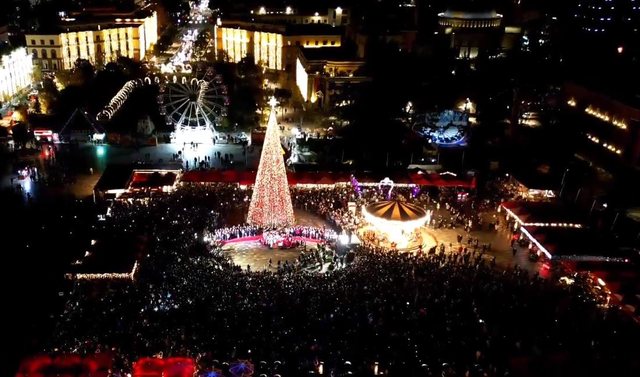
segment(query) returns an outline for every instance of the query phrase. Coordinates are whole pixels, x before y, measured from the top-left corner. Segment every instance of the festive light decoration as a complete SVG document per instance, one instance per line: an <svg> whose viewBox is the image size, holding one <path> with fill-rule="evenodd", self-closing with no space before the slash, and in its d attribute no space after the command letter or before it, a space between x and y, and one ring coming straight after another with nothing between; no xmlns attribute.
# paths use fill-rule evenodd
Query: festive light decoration
<svg viewBox="0 0 640 377"><path fill-rule="evenodd" d="M293 225L294 217L291 199L282 152L279 128L277 124L275 108L277 103L273 96L270 101L271 108L260 161L248 214L247 222L264 227L280 227Z"/></svg>
<svg viewBox="0 0 640 377"><path fill-rule="evenodd" d="M366 221L383 233L387 235L389 241L394 242L400 248L404 248L408 246L409 236L414 230L424 225L429 217L429 214L421 207L408 203L397 201L381 201L362 208L362 213Z"/></svg>
<svg viewBox="0 0 640 377"><path fill-rule="evenodd" d="M135 281L137 274L139 266L137 260L133 267L131 272L127 273L76 273L78 274L69 273L65 274L65 278L69 280L76 280L78 281L83 280L92 281L105 280L114 281L118 280L129 281Z"/></svg>
<svg viewBox="0 0 640 377"><path fill-rule="evenodd" d="M354 175L351 175L350 182L351 180L351 184L354 189L355 192L359 198L362 196L362 189L359 182L358 181Z"/></svg>

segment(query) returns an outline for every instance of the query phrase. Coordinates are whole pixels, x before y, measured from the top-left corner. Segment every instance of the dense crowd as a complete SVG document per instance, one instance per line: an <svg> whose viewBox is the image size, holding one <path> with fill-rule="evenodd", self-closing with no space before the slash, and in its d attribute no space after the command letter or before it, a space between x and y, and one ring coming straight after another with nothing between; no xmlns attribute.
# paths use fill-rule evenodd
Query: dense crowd
<svg viewBox="0 0 640 377"><path fill-rule="evenodd" d="M376 362L380 372L393 375L449 376L500 376L529 374L538 375L623 375L638 371L639 330L614 308L606 309L587 281L576 275L571 285L539 278L519 269L503 270L488 262L481 252L400 254L374 247L359 246L338 263L345 268L333 269L321 274L298 268L280 268L275 271L250 272L233 265L226 256L199 249L202 231L223 225L219 213L242 202L247 192L227 186L185 187L167 197L151 201L115 204L103 227L143 233L153 240L133 285L114 283L98 286L81 282L75 283L50 345L51 349L80 353L112 350L118 357L116 370L131 371L131 363L140 357L159 354L195 357L204 369L219 366L217 360L251 359L256 366L255 374L273 375L277 360L278 374L297 377L317 369L321 362L326 375L370 375ZM307 211L325 208L324 217L335 219L331 209L346 211L346 202L363 200L352 195L347 187L332 191L294 190L292 195L298 207L308 200ZM325 258L337 258L333 251L310 251L300 257L301 262L322 264ZM444 203L444 197L430 198L426 194L421 200Z"/></svg>

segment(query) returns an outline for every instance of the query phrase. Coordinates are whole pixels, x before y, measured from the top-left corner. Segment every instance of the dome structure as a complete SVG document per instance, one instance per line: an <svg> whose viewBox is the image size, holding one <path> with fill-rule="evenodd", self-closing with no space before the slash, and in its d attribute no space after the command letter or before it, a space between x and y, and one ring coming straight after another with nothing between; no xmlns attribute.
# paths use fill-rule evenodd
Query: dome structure
<svg viewBox="0 0 640 377"><path fill-rule="evenodd" d="M464 1L453 1L449 6L445 12L439 13L439 25L445 27L450 27L454 29L471 29L496 28L500 26L503 16L499 14L490 6L483 1L466 0Z"/></svg>
<svg viewBox="0 0 640 377"><path fill-rule="evenodd" d="M496 55L503 48L502 44L505 30L502 26L503 22L503 15L496 12L488 0L450 0L446 10L438 15L438 23L442 31L442 35L449 40L450 47L460 59L475 59L479 54Z"/></svg>

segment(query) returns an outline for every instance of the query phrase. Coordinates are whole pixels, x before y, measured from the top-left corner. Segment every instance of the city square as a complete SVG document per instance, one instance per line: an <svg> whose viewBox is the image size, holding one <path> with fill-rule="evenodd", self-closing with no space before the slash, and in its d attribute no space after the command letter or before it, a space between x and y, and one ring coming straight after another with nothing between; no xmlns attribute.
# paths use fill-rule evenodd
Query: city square
<svg viewBox="0 0 640 377"><path fill-rule="evenodd" d="M0 206L3 210L3 276L7 352L0 374L19 377L208 377L389 376L460 377L635 376L640 375L640 238L638 168L640 164L639 42L640 8L633 0L509 1L463 0L301 1L150 0L0 1Z"/></svg>

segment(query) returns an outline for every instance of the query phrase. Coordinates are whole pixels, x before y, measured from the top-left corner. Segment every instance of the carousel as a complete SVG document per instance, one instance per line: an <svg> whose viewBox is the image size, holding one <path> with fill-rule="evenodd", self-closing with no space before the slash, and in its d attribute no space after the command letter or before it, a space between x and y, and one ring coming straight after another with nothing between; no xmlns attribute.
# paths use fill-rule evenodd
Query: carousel
<svg viewBox="0 0 640 377"><path fill-rule="evenodd" d="M426 223L429 216L428 212L419 206L402 201L396 200L386 200L377 202L362 208L362 212L365 220L371 225L363 229L365 238L372 240L381 245L389 246L401 250L410 250L428 247L432 246L436 243L434 238L421 230L422 226Z"/></svg>

